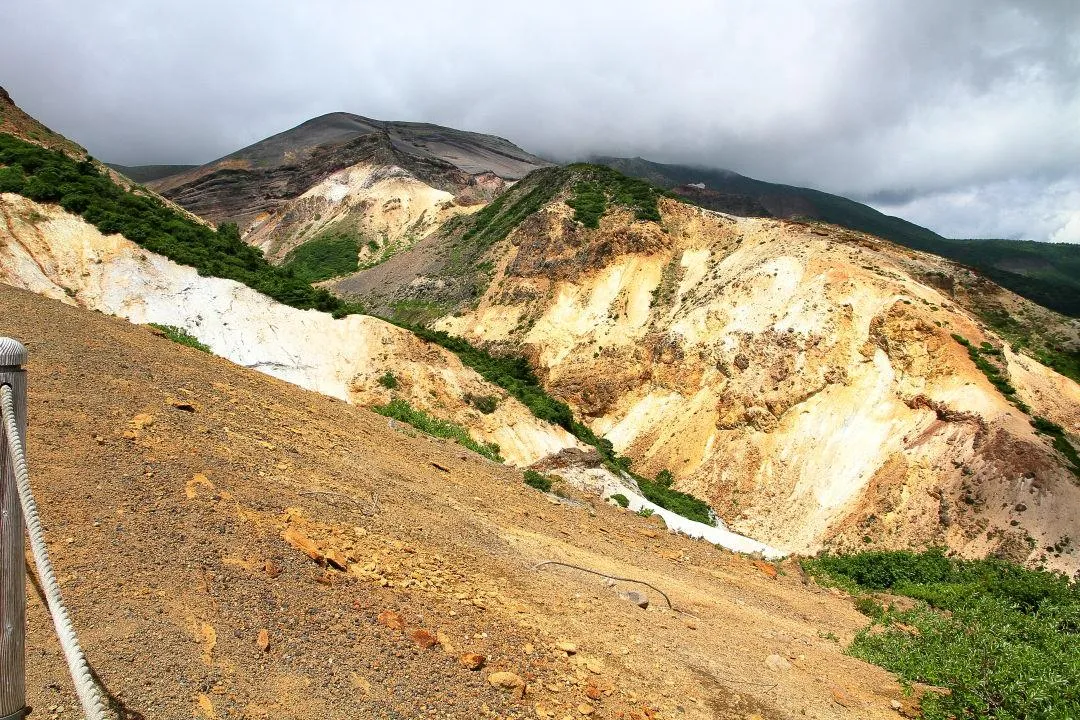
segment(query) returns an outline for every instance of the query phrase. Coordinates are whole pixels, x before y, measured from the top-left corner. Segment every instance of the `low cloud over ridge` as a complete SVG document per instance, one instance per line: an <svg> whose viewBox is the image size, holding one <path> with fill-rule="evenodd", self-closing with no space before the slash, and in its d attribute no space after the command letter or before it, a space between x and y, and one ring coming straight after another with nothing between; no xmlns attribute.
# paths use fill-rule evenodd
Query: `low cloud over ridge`
<svg viewBox="0 0 1080 720"><path fill-rule="evenodd" d="M0 82L25 109L105 159L126 164L204 162L327 111L344 110L382 119L421 120L501 135L555 160L611 153L731 169L762 179L811 186L860 199L951 236L1080 241L1080 9L1074 1L929 0L634 3L421 3L408 5L319 1L276 5L263 2L148 2L121 0L106 5L58 0L13 0L0 9L0 21L8 30L0 50Z"/></svg>

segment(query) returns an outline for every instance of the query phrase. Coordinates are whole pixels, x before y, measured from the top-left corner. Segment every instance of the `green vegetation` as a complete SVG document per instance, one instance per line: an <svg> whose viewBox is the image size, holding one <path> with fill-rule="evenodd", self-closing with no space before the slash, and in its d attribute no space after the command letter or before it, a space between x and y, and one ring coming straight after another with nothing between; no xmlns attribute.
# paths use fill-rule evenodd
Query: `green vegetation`
<svg viewBox="0 0 1080 720"><path fill-rule="evenodd" d="M464 397L465 401L484 414L492 414L498 407L499 398L492 395L477 395L470 393L466 393Z"/></svg>
<svg viewBox="0 0 1080 720"><path fill-rule="evenodd" d="M285 257L282 268L308 283L314 283L355 272L358 268L358 241L356 237L345 232L330 229L321 233L314 238L295 248Z"/></svg>
<svg viewBox="0 0 1080 720"><path fill-rule="evenodd" d="M396 302L392 306L391 320L403 326L413 327L426 325L447 314L448 306L444 304L420 300L405 300Z"/></svg>
<svg viewBox="0 0 1080 720"><path fill-rule="evenodd" d="M1073 473L1080 479L1080 455L1065 435L1064 429L1059 425L1041 417L1034 417L1031 422L1036 431L1052 438L1052 447L1068 459Z"/></svg>
<svg viewBox="0 0 1080 720"><path fill-rule="evenodd" d="M633 210L637 219L657 222L661 220L658 207L658 199L663 193L649 183L623 174L606 166L583 164L575 164L567 168L582 178L574 185L574 195L566 202L575 212L575 219L590 228L598 228L600 219L606 210L609 203L628 207Z"/></svg>
<svg viewBox="0 0 1080 720"><path fill-rule="evenodd" d="M655 512L652 508L642 507L637 511L637 515L644 518L648 518L652 516Z"/></svg>
<svg viewBox="0 0 1080 720"><path fill-rule="evenodd" d="M710 506L702 500L692 495L678 491L640 477L634 476L644 497L658 506L693 520L713 526L715 522Z"/></svg>
<svg viewBox="0 0 1080 720"><path fill-rule="evenodd" d="M1061 338L1047 332L1045 328L1029 319L1022 320L1014 317L1001 308L993 308L980 311L978 316L1004 339L1009 342L1014 351L1025 351L1040 363L1073 380L1080 383L1080 350L1071 347Z"/></svg>
<svg viewBox="0 0 1080 720"><path fill-rule="evenodd" d="M8 134L0 134L0 172L0 191L18 193L36 201L59 203L66 211L79 215L106 234L119 233L150 251L162 254L178 263L194 267L203 275L236 280L284 304L303 309L316 309L340 315L354 310L324 290L315 288L289 270L270 265L258 250L244 243L235 224L224 224L215 231L174 210L155 197L125 190L99 171L91 160L77 161L62 153L27 143Z"/></svg>
<svg viewBox="0 0 1080 720"><path fill-rule="evenodd" d="M609 495L609 499L613 501L621 507L623 508L627 508L629 504L629 499L625 495L620 493Z"/></svg>
<svg viewBox="0 0 1080 720"><path fill-rule="evenodd" d="M552 485L551 479L533 470L525 470L523 474L524 483L542 492L550 492Z"/></svg>
<svg viewBox="0 0 1080 720"><path fill-rule="evenodd" d="M454 219L443 226L443 231L450 231L462 224L468 225L460 239L452 246L448 271L452 274L463 274L475 270L475 264L483 254L495 244L503 239L526 218L534 213L553 199L565 180L565 168L552 167L535 170L510 190L501 194L483 209L470 218Z"/></svg>
<svg viewBox="0 0 1080 720"><path fill-rule="evenodd" d="M970 358L977 367L1006 399L1027 414L1031 409L1017 397L1015 388L1002 374L1001 368L986 358L991 357L1001 358L1002 351L985 342L981 347L976 347L963 336L953 333L952 337L967 349Z"/></svg>
<svg viewBox="0 0 1080 720"><path fill-rule="evenodd" d="M921 701L925 719L934 720L949 718L1011 720L1061 720L1080 717L1080 587L1062 575L1026 568L996 559L967 561L947 558L939 548L922 553L876 552L844 556L823 555L802 562L807 572L859 594L858 608L872 620L871 626L858 633L848 653L896 672L906 683L922 682L950 689L948 696L928 692ZM904 611L865 594L876 590L917 599L915 607Z"/></svg>
<svg viewBox="0 0 1080 720"><path fill-rule="evenodd" d="M423 411L412 408L407 402L399 398L395 398L388 404L371 408L377 413L406 423L432 436L451 439L481 455L496 462L502 462L503 458L499 455L499 445L492 443L480 443L472 439L465 428L457 424L432 417Z"/></svg>
<svg viewBox="0 0 1080 720"><path fill-rule="evenodd" d="M172 341L207 353L212 353L210 347L203 343L183 329L175 326L165 325L153 323L148 324L163 334L163 336Z"/></svg>
<svg viewBox="0 0 1080 720"><path fill-rule="evenodd" d="M388 370L378 379L378 383L383 387L390 390L394 390L398 388L399 384L397 378L392 372Z"/></svg>

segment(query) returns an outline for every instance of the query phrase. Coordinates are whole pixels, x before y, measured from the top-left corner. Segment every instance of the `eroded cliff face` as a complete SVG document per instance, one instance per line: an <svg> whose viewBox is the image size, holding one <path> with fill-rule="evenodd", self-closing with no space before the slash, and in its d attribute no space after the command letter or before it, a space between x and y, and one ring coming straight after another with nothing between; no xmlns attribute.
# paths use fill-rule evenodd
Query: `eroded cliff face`
<svg viewBox="0 0 1080 720"><path fill-rule="evenodd" d="M245 241L260 248L271 261L280 261L293 249L325 232L345 233L360 238L359 261L361 265L372 264L410 246L449 218L479 209L480 203L502 188L504 182L494 176L467 179L457 194L431 186L398 165L382 165L375 162L361 162L335 172L292 199L271 211L259 213L242 231Z"/></svg>
<svg viewBox="0 0 1080 720"><path fill-rule="evenodd" d="M377 381L388 371L399 381L394 393L431 414L463 424L479 440L498 443L507 461L522 466L567 447L579 447L579 443L563 429L537 420L523 405L461 363L454 354L420 340L411 333L372 317L354 315L337 321L322 312L297 310L280 304L236 282L200 276L194 269L176 264L117 235L103 236L95 227L55 206L39 204L17 195L0 194L0 281L56 299L142 323L157 323L184 328L222 357L306 388L363 405L386 403L392 394ZM483 415L466 402L466 395L499 397L496 411Z"/></svg>
<svg viewBox="0 0 1080 720"><path fill-rule="evenodd" d="M573 404L596 433L603 434L646 475L671 469L678 488L706 498L731 528L791 551L946 545L968 554L998 553L1019 560L1046 560L1048 566L1076 570L1080 553L1045 549L1079 536L1080 489L1064 458L979 371L952 334L1000 349L1003 368L1032 412L1063 425L1075 441L1080 432L1080 387L1027 357L1015 355L944 292L914 279L941 273L946 261L838 228L721 215L664 199L661 224L634 221L628 210L609 212L598 231L581 227L565 204L557 201L529 218L491 256L500 259L494 278L477 305L439 321L438 327L479 343L522 350L534 361L550 391Z"/></svg>

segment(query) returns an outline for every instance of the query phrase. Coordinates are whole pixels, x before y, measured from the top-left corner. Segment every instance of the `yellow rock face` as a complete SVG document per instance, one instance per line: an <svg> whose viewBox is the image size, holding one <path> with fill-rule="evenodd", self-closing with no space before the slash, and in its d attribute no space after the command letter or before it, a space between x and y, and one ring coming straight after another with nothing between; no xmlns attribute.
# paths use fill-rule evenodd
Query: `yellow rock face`
<svg viewBox="0 0 1080 720"><path fill-rule="evenodd" d="M439 321L439 328L480 343L516 343L536 362L552 393L570 402L646 476L670 468L680 488L706 498L733 529L792 551L813 552L827 545L850 548L945 544L971 554L998 551L1018 559L1039 557L1043 547L1080 530L1070 515L1080 498L1073 476L1020 412L987 381L952 335L1003 345L951 296L918 279L966 271L946 261L839 228L727 216L664 200L662 225L637 222L625 211L609 213L595 232L574 224L564 203L554 203L492 254L503 259L488 290L474 310ZM1080 431L1080 386L1006 347L1003 357L1021 399L1075 435ZM1065 555L1047 562L1072 569L1078 562Z"/></svg>

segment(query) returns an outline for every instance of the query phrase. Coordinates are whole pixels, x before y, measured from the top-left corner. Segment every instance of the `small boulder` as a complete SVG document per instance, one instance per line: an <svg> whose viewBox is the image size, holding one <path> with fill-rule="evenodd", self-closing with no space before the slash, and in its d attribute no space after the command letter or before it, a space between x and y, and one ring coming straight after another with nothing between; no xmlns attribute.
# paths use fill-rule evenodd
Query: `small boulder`
<svg viewBox="0 0 1080 720"><path fill-rule="evenodd" d="M780 671L784 671L788 670L792 667L790 662L783 657L777 654L771 654L765 660L765 665L773 670Z"/></svg>
<svg viewBox="0 0 1080 720"><path fill-rule="evenodd" d="M494 687L506 690L514 690L525 687L525 681L519 676L513 673L504 671L495 672L488 676L487 681Z"/></svg>
<svg viewBox="0 0 1080 720"><path fill-rule="evenodd" d="M404 627L404 620L397 612L390 610L383 610L377 617L377 622L392 630L402 630Z"/></svg>
<svg viewBox="0 0 1080 720"><path fill-rule="evenodd" d="M475 671L481 669L486 662L486 657L482 655L474 653L465 653L459 657L459 664L469 670ZM498 675L501 673L496 673L492 675ZM505 673L507 676L513 674ZM491 682L490 676L488 681Z"/></svg>
<svg viewBox="0 0 1080 720"><path fill-rule="evenodd" d="M413 631L410 636L414 643L418 646L425 649L429 649L435 646L438 642L437 638L428 631L422 628Z"/></svg>
<svg viewBox="0 0 1080 720"><path fill-rule="evenodd" d="M575 643L564 640L556 643L555 648L569 655L574 655L577 651L577 647Z"/></svg>

